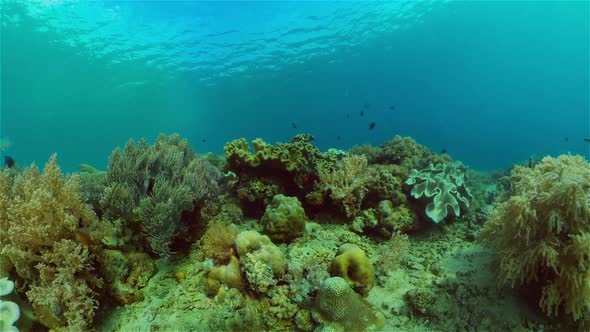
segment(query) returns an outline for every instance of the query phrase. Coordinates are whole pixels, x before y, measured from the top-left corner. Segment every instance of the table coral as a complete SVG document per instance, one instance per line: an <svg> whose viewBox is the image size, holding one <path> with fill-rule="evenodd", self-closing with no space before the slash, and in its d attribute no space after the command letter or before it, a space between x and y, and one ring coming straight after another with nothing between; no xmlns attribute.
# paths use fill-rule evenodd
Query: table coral
<svg viewBox="0 0 590 332"><path fill-rule="evenodd" d="M512 173L513 190L512 196L506 201L497 205L481 235L482 239L496 249L499 268L499 279L505 283L525 285L533 283L540 283L541 289L540 307L548 314L557 314L561 308L576 321L590 310L590 165L581 156L562 155L557 158L545 157L533 168L517 166Z"/></svg>

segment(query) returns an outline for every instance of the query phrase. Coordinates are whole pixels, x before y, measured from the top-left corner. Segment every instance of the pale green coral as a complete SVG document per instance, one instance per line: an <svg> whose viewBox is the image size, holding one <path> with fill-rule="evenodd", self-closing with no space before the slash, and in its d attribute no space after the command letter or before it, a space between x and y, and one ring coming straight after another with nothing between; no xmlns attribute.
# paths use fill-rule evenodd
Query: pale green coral
<svg viewBox="0 0 590 332"><path fill-rule="evenodd" d="M518 166L512 171L513 191L512 196L505 202L497 205L481 235L484 240L496 249L499 268L499 278L503 283L520 284L528 284L538 281L542 287L540 305L547 314L557 314L562 307L574 319L578 319L590 311L590 164L579 156L563 155L557 158L545 157L533 169Z"/></svg>
<svg viewBox="0 0 590 332"><path fill-rule="evenodd" d="M306 214L297 197L288 197L280 194L274 196L271 204L266 207L265 213L261 219L261 223L264 227L264 231L272 240L279 241L289 241L302 235L305 229Z"/></svg>
<svg viewBox="0 0 590 332"><path fill-rule="evenodd" d="M442 163L435 166L430 164L428 168L421 170L414 169L405 183L412 186L411 195L417 199L424 197L429 198L433 197L431 202L426 207L426 215L436 223L438 223L448 216L448 207L452 207L455 216L460 216L461 210L461 206L465 207L469 207L469 201L472 196L469 189L465 185L464 172L460 163Z"/></svg>

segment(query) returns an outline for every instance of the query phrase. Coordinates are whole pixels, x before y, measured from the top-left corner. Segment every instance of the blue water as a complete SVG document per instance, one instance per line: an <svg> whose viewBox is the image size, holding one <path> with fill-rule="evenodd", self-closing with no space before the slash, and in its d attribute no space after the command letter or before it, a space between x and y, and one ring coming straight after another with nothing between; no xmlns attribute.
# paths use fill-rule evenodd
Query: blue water
<svg viewBox="0 0 590 332"><path fill-rule="evenodd" d="M571 153L590 157L590 144L582 140L590 135L589 74L590 6L588 1L388 2L88 2L3 0L1 4L1 98L0 135L14 143L5 151L21 164L42 163L55 151L64 169L74 171L79 163L88 163L104 169L111 150L132 138L146 137L153 140L159 132L177 132L188 138L198 152L222 153L224 142L240 137L261 137L270 142L285 141L298 132L311 132L322 150L332 147L344 149L356 144L380 144L396 135L409 136L437 152L444 148L452 157L479 169L496 169L537 156Z"/></svg>

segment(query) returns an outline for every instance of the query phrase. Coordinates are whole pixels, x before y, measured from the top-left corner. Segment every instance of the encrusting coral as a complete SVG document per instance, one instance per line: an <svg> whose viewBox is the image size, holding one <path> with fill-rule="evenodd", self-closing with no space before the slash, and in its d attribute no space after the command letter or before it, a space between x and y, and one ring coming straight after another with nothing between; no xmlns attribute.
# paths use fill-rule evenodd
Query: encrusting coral
<svg viewBox="0 0 590 332"><path fill-rule="evenodd" d="M562 155L557 158L545 157L533 168L517 166L512 172L513 192L511 197L506 201L497 205L481 234L483 240L495 248L499 270L500 282L523 285L537 284L541 287L539 306L548 314L558 314L561 308L576 321L590 310L590 164L579 156Z"/></svg>
<svg viewBox="0 0 590 332"><path fill-rule="evenodd" d="M182 223L182 212L192 212L200 203L216 194L219 188L218 183L221 177L220 171L203 158L197 158L187 140L181 140L177 134L169 136L161 134L153 145L148 145L145 139L136 144L132 139L128 142L123 152L118 148L114 150L109 160L105 189L100 202L106 218L111 220L122 219L128 223L139 222L143 234L149 243L151 250L161 256L168 256L170 252L170 245L174 238L187 231L187 225Z"/></svg>
<svg viewBox="0 0 590 332"><path fill-rule="evenodd" d="M96 262L93 254L106 230L99 222L91 207L83 202L80 196L78 175L64 178L57 163L57 158L54 154L46 164L42 174L34 164L14 177L6 169L0 173L0 234L0 260L10 263L8 269L15 272L28 288L27 295L33 306L36 316L41 323L50 328L66 327L73 330L85 330L91 325L97 304L97 291L102 285L102 280L95 275L93 266Z"/></svg>

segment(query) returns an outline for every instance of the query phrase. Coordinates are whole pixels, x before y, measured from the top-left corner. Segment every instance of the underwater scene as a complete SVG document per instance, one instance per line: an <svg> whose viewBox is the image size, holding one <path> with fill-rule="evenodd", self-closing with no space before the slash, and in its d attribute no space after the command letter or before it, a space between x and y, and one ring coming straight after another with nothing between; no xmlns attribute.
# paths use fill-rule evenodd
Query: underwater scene
<svg viewBox="0 0 590 332"><path fill-rule="evenodd" d="M0 0L0 331L590 331L590 1L130 1Z"/></svg>

